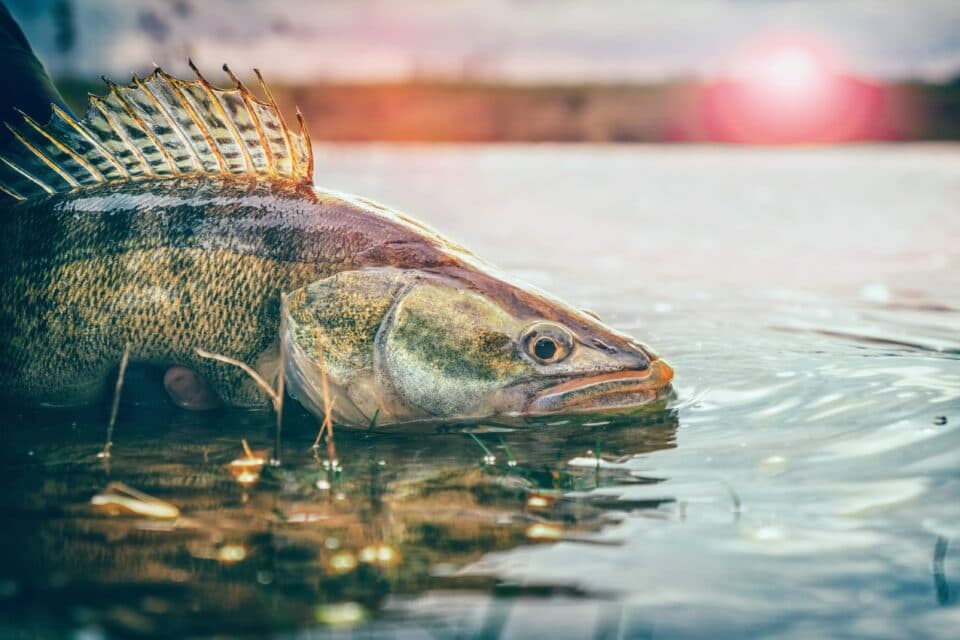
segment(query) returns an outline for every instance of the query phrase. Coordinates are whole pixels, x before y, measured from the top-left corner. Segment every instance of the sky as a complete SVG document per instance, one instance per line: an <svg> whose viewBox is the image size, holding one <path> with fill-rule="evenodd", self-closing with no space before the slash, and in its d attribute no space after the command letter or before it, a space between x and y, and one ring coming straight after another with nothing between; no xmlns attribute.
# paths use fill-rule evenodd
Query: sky
<svg viewBox="0 0 960 640"><path fill-rule="evenodd" d="M960 0L282 0L6 0L52 74L96 76L103 73L119 78L151 69L154 62L175 73L184 73L189 55L204 69L214 70L227 61L236 70L258 67L273 81L348 80L401 80L412 76L531 82L652 82L681 77L715 77L724 73L735 53L754 40L776 34L802 34L833 50L847 72L890 80L907 77L940 81L960 75ZM56 7L69 3L76 35L71 47L57 46Z"/></svg>

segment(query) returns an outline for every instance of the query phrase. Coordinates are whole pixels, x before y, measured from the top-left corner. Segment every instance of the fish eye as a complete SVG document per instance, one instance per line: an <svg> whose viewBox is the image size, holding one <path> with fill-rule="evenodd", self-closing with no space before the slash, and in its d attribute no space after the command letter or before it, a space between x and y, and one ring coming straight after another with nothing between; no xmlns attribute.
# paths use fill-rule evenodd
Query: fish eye
<svg viewBox="0 0 960 640"><path fill-rule="evenodd" d="M556 343L552 338L544 337L538 339L534 346L534 353L540 360L549 360L553 358L558 348Z"/></svg>
<svg viewBox="0 0 960 640"><path fill-rule="evenodd" d="M524 347L528 355L540 364L553 364L566 358L573 346L572 336L563 328L554 324L540 322L527 329L523 338Z"/></svg>

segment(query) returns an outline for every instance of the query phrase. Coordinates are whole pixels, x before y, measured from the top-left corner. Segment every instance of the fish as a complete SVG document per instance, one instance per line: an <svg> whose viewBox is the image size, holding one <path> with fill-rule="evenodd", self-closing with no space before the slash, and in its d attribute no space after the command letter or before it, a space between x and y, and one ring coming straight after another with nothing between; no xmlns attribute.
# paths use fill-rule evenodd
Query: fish
<svg viewBox="0 0 960 640"><path fill-rule="evenodd" d="M265 395L241 369L199 356L198 348L247 363L269 381L283 375L289 395L319 417L330 411L337 424L358 427L616 410L645 406L672 393L673 369L647 346L603 323L593 314L512 279L420 221L375 202L314 185L311 137L298 110L296 127L289 127L261 74L255 70L261 96L254 93L223 65L232 86L223 89L210 83L190 61L196 80L182 80L158 69L123 86L107 81L108 94L92 97L82 120L54 103L51 121L43 126L26 114L7 126L16 142L0 155L0 340L0 394L35 404L77 406L98 402L109 392L120 356L127 349L131 363L186 367L198 373L227 406L265 407Z"/></svg>

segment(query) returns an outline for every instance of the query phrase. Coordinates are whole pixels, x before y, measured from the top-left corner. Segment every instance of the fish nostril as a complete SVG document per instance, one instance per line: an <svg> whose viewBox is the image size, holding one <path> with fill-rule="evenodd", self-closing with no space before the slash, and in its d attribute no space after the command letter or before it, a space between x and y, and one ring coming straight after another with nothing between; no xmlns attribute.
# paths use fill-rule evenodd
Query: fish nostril
<svg viewBox="0 0 960 640"><path fill-rule="evenodd" d="M593 346L605 352L611 354L615 354L619 352L616 348L609 345L597 338L592 338L591 342Z"/></svg>

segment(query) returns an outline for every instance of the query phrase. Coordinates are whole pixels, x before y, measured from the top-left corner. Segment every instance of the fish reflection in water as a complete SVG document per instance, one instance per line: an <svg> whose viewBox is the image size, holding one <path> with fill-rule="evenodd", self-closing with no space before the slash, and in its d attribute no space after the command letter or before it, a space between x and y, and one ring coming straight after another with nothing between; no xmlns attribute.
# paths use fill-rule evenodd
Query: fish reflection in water
<svg viewBox="0 0 960 640"><path fill-rule="evenodd" d="M597 534L631 510L655 511L667 499L621 500L614 493L576 494L580 490L659 481L622 471L615 461L675 446L677 421L674 413L659 406L616 421L607 416L581 416L547 430L486 424L422 437L401 433L341 431L336 436L341 462L338 472L311 448L310 422L294 418L282 467L265 467L255 483L238 482L235 463L246 458L239 439L254 436L270 441L270 421L262 415L228 413L216 418L176 415L167 423L129 407L119 422L108 476L98 455L103 431L95 411L74 427L67 442L56 442L60 413L32 413L20 419L44 428L12 430L1 509L11 516L0 540L19 547L3 574L13 593L0 601L5 619L48 620L49 632L89 625L118 634L258 633L315 625L342 625L378 617L390 597L411 597L435 589L468 593L580 593L578 584L518 584L501 581L487 570L471 570L473 563L490 553L558 541L586 544L602 543ZM157 506L162 503L180 511L176 518ZM129 508L130 501L142 500L149 508ZM39 617L31 602L50 609Z"/></svg>

